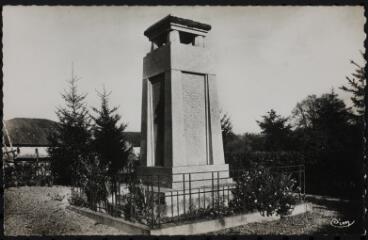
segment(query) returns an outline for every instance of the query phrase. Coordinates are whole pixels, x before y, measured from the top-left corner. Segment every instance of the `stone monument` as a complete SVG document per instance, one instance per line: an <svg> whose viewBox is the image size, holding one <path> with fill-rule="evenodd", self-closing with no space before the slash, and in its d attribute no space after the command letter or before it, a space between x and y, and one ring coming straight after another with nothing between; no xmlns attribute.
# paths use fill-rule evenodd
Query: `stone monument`
<svg viewBox="0 0 368 240"><path fill-rule="evenodd" d="M229 166L225 164L215 74L210 53L206 46L205 37L212 27L209 25L169 15L148 28L144 33L151 43L151 51L144 57L143 64L142 120L141 130L142 136L139 175L147 175L162 176L161 187L176 190L186 188L182 180L191 174L192 180L210 179L214 172L221 175L222 184L229 176ZM208 181L194 181L192 187L200 187L212 184Z"/></svg>

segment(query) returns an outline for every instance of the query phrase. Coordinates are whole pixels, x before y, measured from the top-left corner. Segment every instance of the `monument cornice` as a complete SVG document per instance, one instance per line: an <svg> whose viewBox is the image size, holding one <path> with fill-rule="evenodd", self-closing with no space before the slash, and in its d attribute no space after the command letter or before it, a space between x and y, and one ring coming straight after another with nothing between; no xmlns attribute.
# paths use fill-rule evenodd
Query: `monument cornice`
<svg viewBox="0 0 368 240"><path fill-rule="evenodd" d="M211 25L202 23L195 21L187 19L177 17L170 15L168 15L168 16L164 18L156 23L152 25L145 31L144 30L144 35L150 39L151 40L162 33L174 29L197 34L204 35L209 31L211 30Z"/></svg>

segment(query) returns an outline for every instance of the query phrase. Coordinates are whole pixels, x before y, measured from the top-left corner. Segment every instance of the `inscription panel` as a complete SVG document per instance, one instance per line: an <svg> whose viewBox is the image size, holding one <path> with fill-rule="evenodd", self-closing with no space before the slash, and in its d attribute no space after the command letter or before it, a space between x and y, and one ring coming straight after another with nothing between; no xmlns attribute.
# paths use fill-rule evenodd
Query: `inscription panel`
<svg viewBox="0 0 368 240"><path fill-rule="evenodd" d="M196 74L184 73L182 74L183 100L184 128L186 153L185 156L186 161L186 165L206 165L207 163L206 123L205 80L205 76Z"/></svg>

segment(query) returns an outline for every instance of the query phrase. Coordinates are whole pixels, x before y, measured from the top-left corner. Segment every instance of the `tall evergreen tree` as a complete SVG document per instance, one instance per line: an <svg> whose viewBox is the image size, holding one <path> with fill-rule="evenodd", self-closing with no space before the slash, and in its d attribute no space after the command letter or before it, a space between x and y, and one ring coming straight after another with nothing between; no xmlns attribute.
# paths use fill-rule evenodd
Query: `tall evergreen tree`
<svg viewBox="0 0 368 240"><path fill-rule="evenodd" d="M51 145L48 150L49 153L52 160L51 167L55 182L59 184L78 184L82 173L82 161L86 160L87 156L90 151L90 142L91 138L90 129L90 119L85 102L86 94L79 94L76 83L77 79L72 72L72 77L69 82L69 87L62 96L66 106L58 108L56 112L59 122L56 131L51 134L49 138Z"/></svg>
<svg viewBox="0 0 368 240"><path fill-rule="evenodd" d="M111 93L107 93L104 87L103 93L98 93L101 100L100 108L93 108L93 111L98 115L92 118L95 123L93 129L94 137L93 144L95 151L96 151L101 165L106 171L114 184L116 175L120 171L124 169L128 162L128 158L131 152L131 148L126 141L124 131L128 124L119 123L121 116L116 113L117 107L110 108L108 98Z"/></svg>
<svg viewBox="0 0 368 240"><path fill-rule="evenodd" d="M266 115L262 116L263 120L261 121L257 121L265 138L265 151L272 151L289 150L291 129L291 125L287 123L288 119L281 116L276 113L272 108Z"/></svg>
<svg viewBox="0 0 368 240"><path fill-rule="evenodd" d="M346 76L346 78L348 82L348 86L343 86L339 89L341 89L352 94L351 99L354 105L355 110L358 122L359 121L363 121L364 112L365 108L364 99L365 92L364 90L366 83L364 66L361 66L355 62L356 61L351 60L351 64L352 64L356 67L355 71L350 75L352 76Z"/></svg>

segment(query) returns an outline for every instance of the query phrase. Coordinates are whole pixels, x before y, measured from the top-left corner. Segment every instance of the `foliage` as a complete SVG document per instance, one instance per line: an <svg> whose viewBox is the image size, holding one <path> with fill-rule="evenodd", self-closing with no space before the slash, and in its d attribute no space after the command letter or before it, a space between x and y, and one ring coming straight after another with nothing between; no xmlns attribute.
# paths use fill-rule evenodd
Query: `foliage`
<svg viewBox="0 0 368 240"><path fill-rule="evenodd" d="M36 162L19 162L11 165L9 164L4 164L4 181L5 187L29 186L48 186L52 185L53 181L51 174L49 174L49 170L44 165L40 164L36 164Z"/></svg>
<svg viewBox="0 0 368 240"><path fill-rule="evenodd" d="M107 173L107 170L103 168L101 163L96 154L90 153L85 158L80 160L82 164L82 170L81 174L80 185L86 195L87 201L91 209L96 210L97 204L101 202L106 202L109 194L109 185L110 179Z"/></svg>
<svg viewBox="0 0 368 240"><path fill-rule="evenodd" d="M296 182L290 175L283 173L270 171L269 169L260 167L252 170L243 172L236 180L236 187L233 193L234 199L230 202L231 207L239 211L250 211L257 210L264 215L271 215L275 213L279 215L285 215L289 214L293 207L297 202L298 198L295 193L301 190L296 188Z"/></svg>
<svg viewBox="0 0 368 240"><path fill-rule="evenodd" d="M156 204L155 202L159 197L157 193L151 192L144 188L142 180L135 175L134 173L130 173L127 180L127 184L129 192L124 196L125 205L124 203L123 207L124 216L127 220L136 221L148 225L152 226L157 224L159 220L159 214L164 210L164 206Z"/></svg>
<svg viewBox="0 0 368 240"><path fill-rule="evenodd" d="M267 136L260 134L253 134L247 133L242 135L235 135L233 139L229 142L225 148L225 161L229 164L231 169L235 170L240 169L247 169L255 167L258 164L262 164L266 166L295 165L298 164L304 164L304 155L300 153L297 148L294 147L289 150L267 151L265 150L264 143ZM288 137L295 142L293 131Z"/></svg>
<svg viewBox="0 0 368 240"><path fill-rule="evenodd" d="M80 178L81 166L80 160L86 156L90 150L90 142L91 138L90 127L90 120L85 102L86 94L78 94L76 83L77 79L73 75L71 80L69 82L69 89L62 96L66 106L62 108L58 108L56 113L59 120L56 130L49 137L51 147L49 147L48 151L52 161L51 167L54 177L56 183L69 185L72 184L77 184Z"/></svg>
<svg viewBox="0 0 368 240"><path fill-rule="evenodd" d="M357 184L359 180L356 173L360 173L359 160L360 147L359 128L351 122L352 116L349 108L347 108L342 100L338 98L337 94L332 91L318 97L314 95L308 97L299 103L293 111L293 119L295 120L294 141L297 147L297 151L304 155L306 166L306 176L308 180L307 191L313 193L337 195L350 192L354 192L358 193Z"/></svg>
<svg viewBox="0 0 368 240"><path fill-rule="evenodd" d="M222 135L224 151L224 155L226 163L230 163L234 157L234 151L236 151L236 146L234 149L234 144L238 143L239 141L238 136L234 134L232 128L233 128L230 117L225 113L223 113L220 120L221 126Z"/></svg>
<svg viewBox="0 0 368 240"><path fill-rule="evenodd" d="M235 135L233 132L233 126L231 122L231 120L228 114L224 113L225 114L222 114L220 121L222 133L223 141L224 146L226 146L228 142L232 140L235 136Z"/></svg>
<svg viewBox="0 0 368 240"><path fill-rule="evenodd" d="M355 114L357 118L362 120L363 118L364 113L365 109L364 98L365 92L364 90L366 83L364 66L361 66L355 62L356 61L351 60L351 64L352 64L356 67L355 71L350 75L352 76L346 76L346 78L348 82L348 86L343 86L339 89L341 89L352 94L351 99L354 105L356 112L356 114Z"/></svg>
<svg viewBox="0 0 368 240"><path fill-rule="evenodd" d="M200 219L209 219L222 218L234 214L234 209L231 208L224 203L224 201L216 201L214 205L210 204L205 207L200 207L196 208L193 206L189 206L190 210L189 210L185 213L178 216L163 218L161 220L162 223L168 222L183 221L192 221Z"/></svg>
<svg viewBox="0 0 368 240"><path fill-rule="evenodd" d="M126 124L118 124L121 118L118 114L115 113L118 108L116 107L110 108L108 100L109 95L104 88L102 93L98 93L101 100L101 105L99 109L93 108L94 112L97 113L97 117L93 117L94 123L93 128L93 135L94 137L92 145L97 153L99 160L99 164L102 169L106 170L107 175L108 175L113 183L117 181L113 178L127 165L128 159L131 152L131 148L126 141L124 134L124 131L127 126Z"/></svg>
<svg viewBox="0 0 368 240"><path fill-rule="evenodd" d="M82 193L83 192L78 192L78 189L74 189L74 187L71 192L71 196L69 197L68 202L72 205L82 207L87 207L89 206L86 198Z"/></svg>
<svg viewBox="0 0 368 240"><path fill-rule="evenodd" d="M266 115L262 116L263 120L257 122L261 129L262 133L265 137L265 141L264 146L266 151L289 150L291 142L290 138L291 132L291 125L287 123L288 119L280 116L272 108Z"/></svg>

